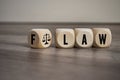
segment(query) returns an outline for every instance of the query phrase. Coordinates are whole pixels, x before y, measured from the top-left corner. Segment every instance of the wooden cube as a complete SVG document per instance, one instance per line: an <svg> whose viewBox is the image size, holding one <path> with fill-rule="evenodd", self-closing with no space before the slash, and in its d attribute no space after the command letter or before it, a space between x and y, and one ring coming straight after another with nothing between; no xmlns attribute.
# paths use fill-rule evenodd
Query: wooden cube
<svg viewBox="0 0 120 80"><path fill-rule="evenodd" d="M111 43L112 39L112 37L111 30L108 28L94 28L92 29L93 31L94 37L94 41L93 46L96 47L102 47L100 48L105 47L109 47Z"/></svg>
<svg viewBox="0 0 120 80"><path fill-rule="evenodd" d="M28 37L28 41L29 45L33 48L46 48L50 46L52 41L52 35L49 29L32 29L29 34Z"/></svg>
<svg viewBox="0 0 120 80"><path fill-rule="evenodd" d="M75 34L76 36L75 41L75 45L76 47L80 47L84 48L91 47L93 44L93 33L91 29L87 28L75 28Z"/></svg>
<svg viewBox="0 0 120 80"><path fill-rule="evenodd" d="M74 47L75 41L75 34L73 29L63 28L60 28L56 29L56 47L63 48L70 48Z"/></svg>

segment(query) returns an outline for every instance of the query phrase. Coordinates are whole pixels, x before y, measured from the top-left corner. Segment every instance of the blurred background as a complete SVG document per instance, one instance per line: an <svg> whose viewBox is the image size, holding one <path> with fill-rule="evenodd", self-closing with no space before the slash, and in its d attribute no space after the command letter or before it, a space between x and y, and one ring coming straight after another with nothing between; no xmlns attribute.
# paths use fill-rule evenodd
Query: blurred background
<svg viewBox="0 0 120 80"><path fill-rule="evenodd" d="M120 80L120 24L120 0L0 0L0 80ZM84 49L80 48L80 49L76 48L66 49L55 48L55 29L58 28L84 28L103 27L111 28L110 29L112 33L112 43L110 47L108 48L90 48ZM43 49L32 49L28 44L28 34L30 30L35 28L40 28L38 29L45 28L50 29L53 35L53 40L52 44L49 48Z"/></svg>
<svg viewBox="0 0 120 80"><path fill-rule="evenodd" d="M0 0L0 22L78 22L85 23L83 22L94 23L120 23L120 0Z"/></svg>

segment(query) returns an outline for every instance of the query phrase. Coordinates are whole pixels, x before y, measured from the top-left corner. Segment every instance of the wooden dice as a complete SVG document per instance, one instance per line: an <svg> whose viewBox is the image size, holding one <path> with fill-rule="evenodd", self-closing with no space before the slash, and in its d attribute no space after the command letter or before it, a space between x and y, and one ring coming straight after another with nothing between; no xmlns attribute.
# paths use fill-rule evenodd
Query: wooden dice
<svg viewBox="0 0 120 80"><path fill-rule="evenodd" d="M110 46L112 39L112 35L110 29L106 28L91 28L93 29L85 28L75 28L74 30L69 28L57 28L55 34L55 41L56 47L61 48L71 48L75 46L78 48L84 48L93 47L91 46L96 47L103 48L108 47ZM46 48L50 46L52 41L52 34L50 30L48 29L32 29L29 34L28 37L28 41L29 45L33 48Z"/></svg>
<svg viewBox="0 0 120 80"><path fill-rule="evenodd" d="M75 34L73 29L71 29L59 28L60 29L56 29L56 47L63 48L70 48L74 47L75 41Z"/></svg>
<svg viewBox="0 0 120 80"><path fill-rule="evenodd" d="M93 28L92 31L93 29L94 37L94 41L93 46L96 47L102 47L100 48L105 47L109 47L111 43L112 39L112 35L110 29L106 28Z"/></svg>
<svg viewBox="0 0 120 80"><path fill-rule="evenodd" d="M46 48L50 46L52 41L52 35L50 31L51 30L45 29L32 29L29 34L28 37L28 41L29 45L33 48Z"/></svg>
<svg viewBox="0 0 120 80"><path fill-rule="evenodd" d="M91 29L87 28L75 28L75 34L76 36L75 41L75 45L76 47L80 47L84 48L91 47L93 43L93 33Z"/></svg>

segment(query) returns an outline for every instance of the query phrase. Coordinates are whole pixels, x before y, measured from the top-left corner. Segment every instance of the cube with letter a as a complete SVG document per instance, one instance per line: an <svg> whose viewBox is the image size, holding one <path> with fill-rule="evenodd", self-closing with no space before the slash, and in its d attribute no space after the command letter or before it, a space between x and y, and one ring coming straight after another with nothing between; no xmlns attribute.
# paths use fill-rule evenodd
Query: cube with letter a
<svg viewBox="0 0 120 80"><path fill-rule="evenodd" d="M75 41L75 46L78 47L87 48L92 46L93 44L93 33L91 29L87 28L75 28L75 32L76 38L75 39L76 43Z"/></svg>

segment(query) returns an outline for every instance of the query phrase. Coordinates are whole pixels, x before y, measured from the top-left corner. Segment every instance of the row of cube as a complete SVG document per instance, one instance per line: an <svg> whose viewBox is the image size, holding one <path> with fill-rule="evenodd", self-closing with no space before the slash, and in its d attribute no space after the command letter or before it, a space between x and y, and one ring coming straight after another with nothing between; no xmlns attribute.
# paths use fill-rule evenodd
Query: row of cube
<svg viewBox="0 0 120 80"><path fill-rule="evenodd" d="M111 46L110 45L112 40L112 36L111 31L109 28L91 28L93 29L87 28L77 28L73 29L67 28L57 28L55 34L55 41L56 47L61 48L71 48L75 46L76 47L80 48L80 47L84 48L93 47L91 46L96 47L100 47L102 48ZM48 29L32 29L29 34L28 37L28 41L29 45L33 48L46 48L50 46L52 42L52 34L50 30Z"/></svg>

